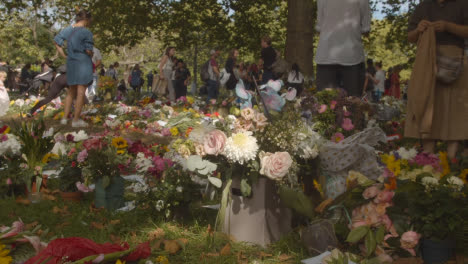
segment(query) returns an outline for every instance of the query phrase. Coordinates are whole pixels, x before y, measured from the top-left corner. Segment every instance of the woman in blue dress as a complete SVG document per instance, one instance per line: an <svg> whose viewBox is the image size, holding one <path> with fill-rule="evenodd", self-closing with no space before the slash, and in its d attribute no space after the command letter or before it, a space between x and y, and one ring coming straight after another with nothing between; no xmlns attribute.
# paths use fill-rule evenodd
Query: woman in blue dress
<svg viewBox="0 0 468 264"><path fill-rule="evenodd" d="M93 35L86 27L90 25L91 19L91 14L85 11L80 11L76 16L76 23L72 26L66 28L59 33L54 39L57 50L61 56L67 59L67 81L70 88L66 98L64 116L60 123L67 125L67 118L70 113L73 102L76 98L74 116L72 122L72 127L86 127L87 123L80 118L81 111L85 101L85 92L90 83L93 81L93 66L92 62L93 50ZM67 56L64 52L62 47L65 41L67 41Z"/></svg>

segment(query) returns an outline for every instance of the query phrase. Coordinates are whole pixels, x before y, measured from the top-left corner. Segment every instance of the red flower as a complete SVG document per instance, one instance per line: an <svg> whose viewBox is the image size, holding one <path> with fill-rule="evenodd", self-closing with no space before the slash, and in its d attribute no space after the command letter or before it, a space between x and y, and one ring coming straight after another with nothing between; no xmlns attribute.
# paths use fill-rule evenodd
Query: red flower
<svg viewBox="0 0 468 264"><path fill-rule="evenodd" d="M74 160L71 164L71 165L73 168L76 167L76 162Z"/></svg>
<svg viewBox="0 0 468 264"><path fill-rule="evenodd" d="M7 130L8 126L4 125L4 126L0 128L0 134L2 134Z"/></svg>
<svg viewBox="0 0 468 264"><path fill-rule="evenodd" d="M66 140L69 142L73 142L74 140L74 136L71 134L69 134L66 136Z"/></svg>

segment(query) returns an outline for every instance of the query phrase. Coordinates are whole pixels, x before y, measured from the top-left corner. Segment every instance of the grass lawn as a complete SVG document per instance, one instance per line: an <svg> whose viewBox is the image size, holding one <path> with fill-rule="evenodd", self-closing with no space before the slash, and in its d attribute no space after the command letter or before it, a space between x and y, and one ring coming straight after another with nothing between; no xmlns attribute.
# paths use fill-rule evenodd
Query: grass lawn
<svg viewBox="0 0 468 264"><path fill-rule="evenodd" d="M216 211L209 209L191 208L191 217L174 221L166 221L158 215L151 215L147 209L137 208L130 212L113 213L105 210L96 210L91 206L93 198L92 194L86 196L82 202L70 202L59 199L55 201L44 200L36 204L25 205L18 203L12 198L0 200L0 225L9 225L20 217L25 224L38 223L43 231L50 231L45 237L49 240L56 238L77 236L91 239L99 243L111 242L113 243L128 242L130 245L150 240L152 245L153 261L159 256L167 256L170 263L298 263L307 256L305 249L301 246L298 233L294 232L267 248L232 241L229 237L223 234L211 231L216 218ZM11 253L15 262L27 259L35 254L33 248L28 245L22 245ZM175 241L177 245L175 250L165 250L166 241ZM167 251L177 251L172 254ZM176 249L180 246L180 250Z"/></svg>

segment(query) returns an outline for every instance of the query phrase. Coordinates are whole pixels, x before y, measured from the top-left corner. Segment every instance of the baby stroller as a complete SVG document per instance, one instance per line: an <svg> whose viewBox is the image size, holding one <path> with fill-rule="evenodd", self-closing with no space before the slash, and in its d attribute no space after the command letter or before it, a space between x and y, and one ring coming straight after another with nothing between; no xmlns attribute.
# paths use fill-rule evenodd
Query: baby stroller
<svg viewBox="0 0 468 264"><path fill-rule="evenodd" d="M54 69L50 69L45 72L37 75L31 80L31 79L25 80L27 81L19 84L20 88L23 92L20 94L28 96L32 94L38 95L42 86L48 84L50 85L54 78Z"/></svg>

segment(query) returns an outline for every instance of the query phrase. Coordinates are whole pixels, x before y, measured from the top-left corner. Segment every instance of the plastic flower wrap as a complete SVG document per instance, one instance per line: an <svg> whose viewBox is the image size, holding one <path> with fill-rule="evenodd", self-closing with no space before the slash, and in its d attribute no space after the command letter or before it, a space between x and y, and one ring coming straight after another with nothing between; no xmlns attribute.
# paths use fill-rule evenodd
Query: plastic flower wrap
<svg viewBox="0 0 468 264"><path fill-rule="evenodd" d="M0 155L8 155L8 154L12 155L16 155L20 154L21 149L21 145L16 136L15 136L11 134L2 134L4 135L0 135Z"/></svg>

